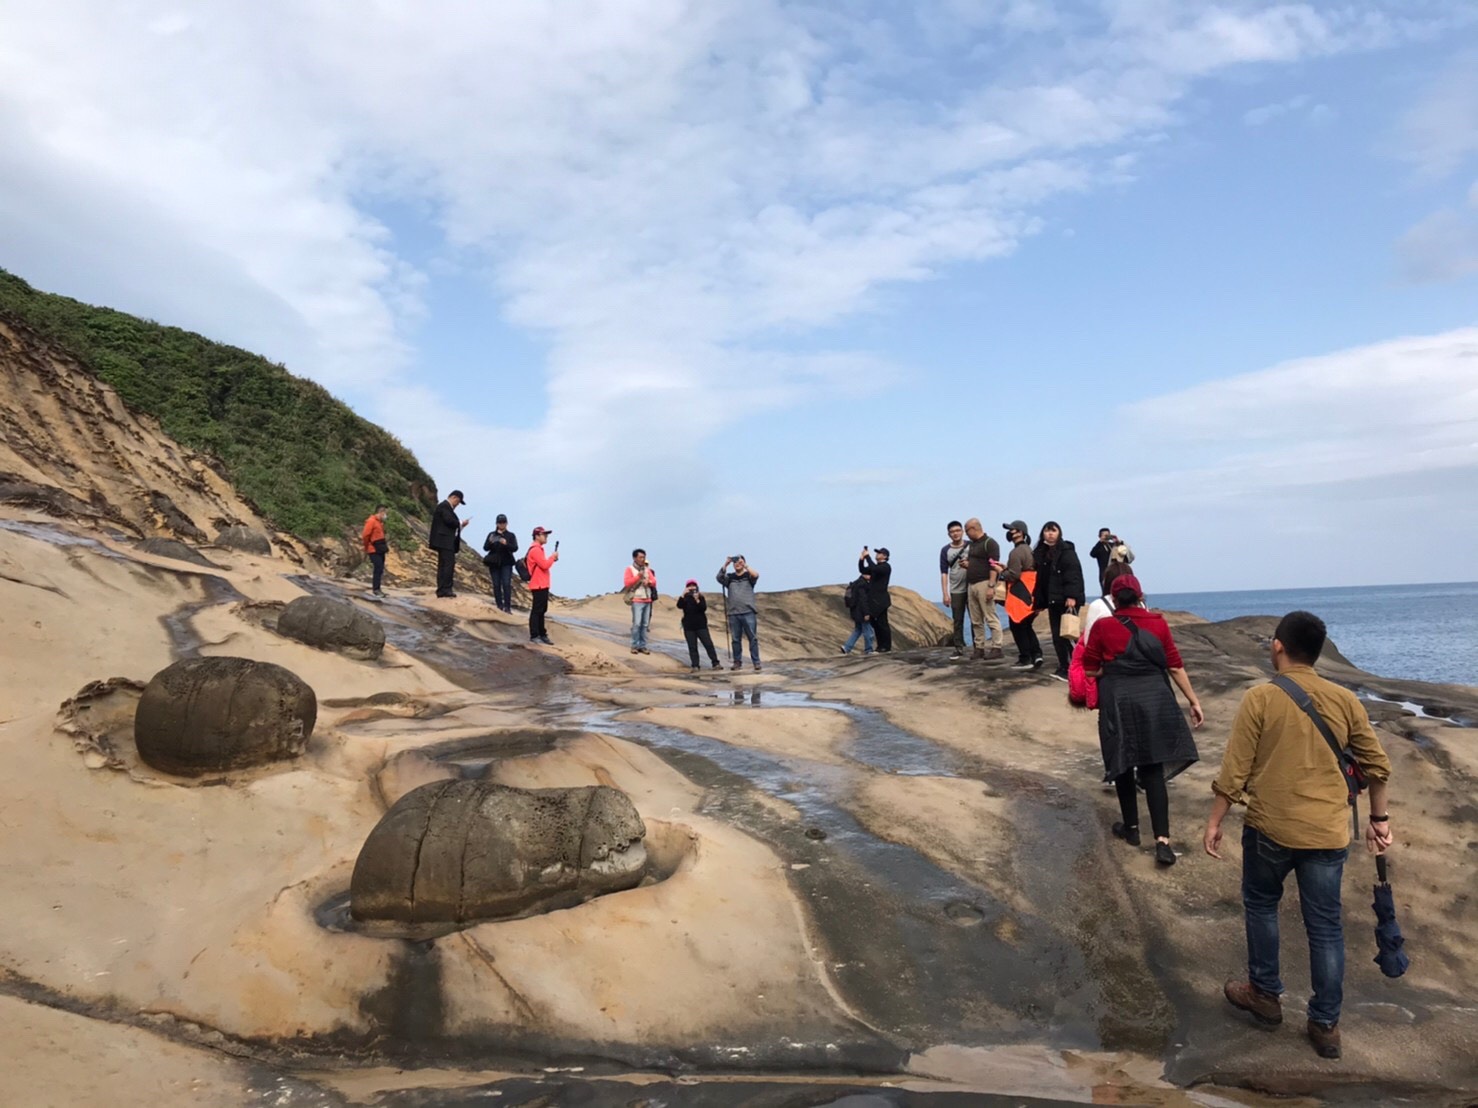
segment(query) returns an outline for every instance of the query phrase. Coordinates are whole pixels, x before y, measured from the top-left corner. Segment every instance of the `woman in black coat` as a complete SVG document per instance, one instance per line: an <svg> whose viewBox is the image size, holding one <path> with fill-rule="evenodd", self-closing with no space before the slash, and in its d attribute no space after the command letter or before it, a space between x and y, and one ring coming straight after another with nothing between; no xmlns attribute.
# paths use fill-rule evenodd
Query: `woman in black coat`
<svg viewBox="0 0 1478 1108"><path fill-rule="evenodd" d="M1058 658L1058 664L1054 676L1066 682L1074 643L1060 635L1063 612L1075 612L1085 606L1085 586L1082 568L1073 543L1063 539L1060 525L1053 520L1043 524L1034 552L1037 575L1034 597L1036 610L1047 609L1052 642Z"/></svg>

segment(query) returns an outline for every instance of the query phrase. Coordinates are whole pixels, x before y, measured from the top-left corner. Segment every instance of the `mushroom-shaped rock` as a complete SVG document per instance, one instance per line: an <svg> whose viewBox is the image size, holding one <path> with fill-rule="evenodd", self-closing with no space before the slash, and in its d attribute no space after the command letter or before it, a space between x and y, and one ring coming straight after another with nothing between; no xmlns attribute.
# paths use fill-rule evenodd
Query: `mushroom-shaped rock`
<svg viewBox="0 0 1478 1108"><path fill-rule="evenodd" d="M316 647L334 650L359 658L376 659L381 655L385 644L385 631L380 622L347 600L329 597L303 596L289 602L279 616L277 625L278 633Z"/></svg>
<svg viewBox="0 0 1478 1108"><path fill-rule="evenodd" d="M186 776L257 766L301 755L309 742L316 719L317 703L313 690L292 672L278 665L235 657L203 657L180 660L156 674L144 689L134 722L135 745L143 761L158 770Z"/></svg>
<svg viewBox="0 0 1478 1108"><path fill-rule="evenodd" d="M138 543L138 550L151 555L186 562L205 567L218 568L194 548L179 540L156 537L151 537Z"/></svg>
<svg viewBox="0 0 1478 1108"><path fill-rule="evenodd" d="M646 868L645 825L628 796L615 788L600 786L524 790L481 780L438 781L414 789L395 803L370 833L358 856L351 883L351 914L357 919L426 924L463 924L482 920L518 917L573 905L599 894L634 887L641 882Z"/></svg>
<svg viewBox="0 0 1478 1108"><path fill-rule="evenodd" d="M264 533L243 525L232 525L221 529L217 535L216 544L223 547L257 555L270 556L271 552L270 541Z"/></svg>

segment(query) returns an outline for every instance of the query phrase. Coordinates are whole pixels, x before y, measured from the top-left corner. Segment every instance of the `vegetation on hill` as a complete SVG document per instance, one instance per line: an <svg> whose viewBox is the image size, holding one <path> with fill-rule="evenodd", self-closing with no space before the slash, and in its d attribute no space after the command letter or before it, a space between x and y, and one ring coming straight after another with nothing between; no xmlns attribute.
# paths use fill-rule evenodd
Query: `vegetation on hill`
<svg viewBox="0 0 1478 1108"><path fill-rule="evenodd" d="M33 289L24 281L0 268L0 319L13 318L49 339L114 388L130 405L157 418L166 432L187 447L219 457L237 490L252 500L276 527L313 540L358 528L375 502L383 501L399 512L424 518L434 502L434 483L410 452L386 431L355 414L326 390L257 355L215 342L193 333Z"/></svg>

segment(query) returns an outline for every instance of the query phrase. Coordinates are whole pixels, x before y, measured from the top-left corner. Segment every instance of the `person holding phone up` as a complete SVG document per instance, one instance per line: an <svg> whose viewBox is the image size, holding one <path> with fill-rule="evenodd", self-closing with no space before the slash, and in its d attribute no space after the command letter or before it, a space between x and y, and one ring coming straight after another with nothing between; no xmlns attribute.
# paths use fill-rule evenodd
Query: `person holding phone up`
<svg viewBox="0 0 1478 1108"><path fill-rule="evenodd" d="M726 559L717 574L717 581L725 592L733 660L731 668L736 671L741 668L743 638L747 636L754 670L758 672L762 669L757 637L757 611L754 590L759 574L748 566L744 556L736 555Z"/></svg>

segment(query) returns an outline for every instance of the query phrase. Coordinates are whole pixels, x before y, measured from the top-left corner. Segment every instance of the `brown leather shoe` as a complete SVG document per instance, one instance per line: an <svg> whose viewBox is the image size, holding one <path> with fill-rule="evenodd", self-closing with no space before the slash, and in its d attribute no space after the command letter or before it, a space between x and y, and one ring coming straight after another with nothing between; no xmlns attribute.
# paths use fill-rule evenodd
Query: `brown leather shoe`
<svg viewBox="0 0 1478 1108"><path fill-rule="evenodd" d="M1259 1023L1269 1026L1279 1025L1282 1021L1281 1002L1278 996L1264 992L1247 981L1229 980L1224 984L1224 996L1234 1007L1249 1012Z"/></svg>
<svg viewBox="0 0 1478 1108"><path fill-rule="evenodd" d="M972 650L972 658L975 660L984 660L985 656L985 648L977 647Z"/></svg>
<svg viewBox="0 0 1478 1108"><path fill-rule="evenodd" d="M985 660L999 660L1003 658L1002 648L988 648L984 654Z"/></svg>
<svg viewBox="0 0 1478 1108"><path fill-rule="evenodd" d="M1337 1024L1328 1027L1310 1019L1307 1024L1307 1034L1316 1052L1320 1057L1328 1059L1339 1059L1341 1055L1341 1037Z"/></svg>

